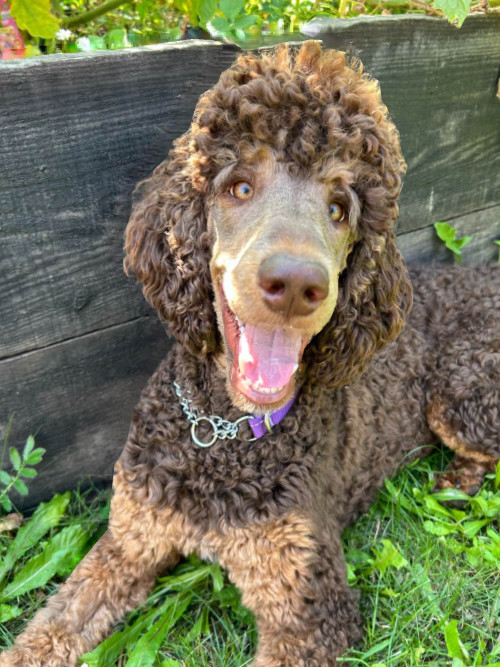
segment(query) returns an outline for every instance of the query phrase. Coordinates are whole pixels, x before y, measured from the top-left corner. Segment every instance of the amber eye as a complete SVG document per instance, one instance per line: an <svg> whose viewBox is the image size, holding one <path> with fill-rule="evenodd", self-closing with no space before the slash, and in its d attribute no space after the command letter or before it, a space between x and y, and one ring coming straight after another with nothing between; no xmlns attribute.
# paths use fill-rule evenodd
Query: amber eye
<svg viewBox="0 0 500 667"><path fill-rule="evenodd" d="M251 198L253 194L253 188L248 182L244 181L239 181L234 183L229 190L230 194L234 197L241 200L247 200Z"/></svg>
<svg viewBox="0 0 500 667"><path fill-rule="evenodd" d="M330 217L333 222L343 222L346 216L344 208L339 202L335 202L330 205L329 209L330 213Z"/></svg>

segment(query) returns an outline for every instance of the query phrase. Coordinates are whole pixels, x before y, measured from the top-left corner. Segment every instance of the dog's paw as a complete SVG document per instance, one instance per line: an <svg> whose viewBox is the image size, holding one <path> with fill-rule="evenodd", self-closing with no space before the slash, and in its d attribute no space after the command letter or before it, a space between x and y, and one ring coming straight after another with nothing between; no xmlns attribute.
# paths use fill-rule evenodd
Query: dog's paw
<svg viewBox="0 0 500 667"><path fill-rule="evenodd" d="M78 657L84 653L84 649L81 638L77 635L69 634L59 629L51 628L50 630L25 633L19 637L15 645L0 655L0 667L76 667Z"/></svg>

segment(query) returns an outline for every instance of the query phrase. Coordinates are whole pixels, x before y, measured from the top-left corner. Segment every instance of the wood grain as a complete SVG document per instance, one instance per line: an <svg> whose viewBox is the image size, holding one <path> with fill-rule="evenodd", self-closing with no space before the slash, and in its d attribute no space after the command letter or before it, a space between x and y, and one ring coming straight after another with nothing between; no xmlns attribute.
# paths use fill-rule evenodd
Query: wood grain
<svg viewBox="0 0 500 667"><path fill-rule="evenodd" d="M131 194L136 182L150 173L167 154L172 140L187 129L198 97L234 59L234 49L212 42L198 42L181 45L98 53L94 55L55 56L2 63L0 73L2 131L0 135L0 274L2 278L0 358L43 347L148 313L145 302L121 270L123 231L128 217Z"/></svg>
<svg viewBox="0 0 500 667"><path fill-rule="evenodd" d="M153 315L90 334L40 350L29 352L0 362L0 402L2 409L0 416L0 440L4 438L9 415L14 415L9 441L13 445L21 446L29 434L36 434L36 444L47 449L37 478L29 482L30 493L27 499L17 497L12 499L21 506L32 505L56 492L72 488L82 479L87 483L90 478L98 484L110 482L114 464L125 443L132 409L139 398L141 389L167 351L170 344L158 320Z"/></svg>
<svg viewBox="0 0 500 667"><path fill-rule="evenodd" d="M407 15L401 16L367 18L350 21L330 20L331 32L313 31L328 47L346 50L361 58L366 70L380 81L382 96L400 132L403 151L408 167L401 200L400 233L425 227L436 222L500 204L500 101L497 96L500 58L500 15L477 15L467 18L460 31L445 20Z"/></svg>

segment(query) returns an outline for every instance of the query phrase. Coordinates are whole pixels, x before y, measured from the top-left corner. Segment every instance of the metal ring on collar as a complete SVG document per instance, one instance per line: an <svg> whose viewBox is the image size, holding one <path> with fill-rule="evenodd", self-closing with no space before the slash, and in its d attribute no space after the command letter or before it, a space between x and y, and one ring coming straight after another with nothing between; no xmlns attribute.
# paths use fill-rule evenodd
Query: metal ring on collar
<svg viewBox="0 0 500 667"><path fill-rule="evenodd" d="M194 443L198 446L202 448L209 448L217 441L218 437L218 432L217 427L215 423L210 417L202 416L198 416L195 422L192 423L191 430L191 435ZM213 429L213 435L210 441L206 442L199 440L196 434L196 428L201 421L205 421L209 422Z"/></svg>
<svg viewBox="0 0 500 667"><path fill-rule="evenodd" d="M235 421L234 424L239 426L242 422L250 420L253 418L251 415L244 415ZM254 437L243 441L246 442L252 442L258 439Z"/></svg>

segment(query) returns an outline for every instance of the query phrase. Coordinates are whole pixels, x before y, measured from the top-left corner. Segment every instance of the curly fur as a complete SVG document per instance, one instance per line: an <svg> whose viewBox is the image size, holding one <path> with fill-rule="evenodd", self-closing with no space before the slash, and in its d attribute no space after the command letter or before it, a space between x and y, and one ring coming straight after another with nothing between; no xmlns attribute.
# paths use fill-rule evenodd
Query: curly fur
<svg viewBox="0 0 500 667"><path fill-rule="evenodd" d="M277 159L294 175L327 174L330 159L337 158L354 172L356 192L364 205L357 223L357 240L349 259L349 269L342 277L337 306L331 321L309 347L306 358L315 362L309 365L318 382L337 387L359 375L374 352L392 340L401 330L411 303L411 287L393 233L398 213L397 199L405 166L400 150L398 134L381 101L378 83L365 74L359 61L346 66L344 53L332 51L322 53L319 43L309 42L295 56L284 44L271 54L260 57L244 54L221 77L219 83L200 98L190 130L177 141L168 161L158 166L146 188L148 193L134 211L127 229L125 266L142 283L145 296L158 311L180 343L194 353L215 351L218 337L213 307L213 293L208 269L211 250L206 221L206 202L214 178L225 166L257 152L261 143L273 148Z"/></svg>
<svg viewBox="0 0 500 667"><path fill-rule="evenodd" d="M156 575L193 551L205 558L218 558L243 593L243 601L256 615L260 638L254 667L329 667L360 634L361 621L356 606L357 594L347 586L340 536L345 526L367 509L384 478L404 462L425 454L438 435L456 451L470 489L500 457L500 267L414 270L414 307L406 327L398 339L411 303L411 282L393 237L403 164L397 133L382 104L377 83L364 74L360 64L310 42L296 52L283 46L260 57L244 54L199 101L190 130L177 141L169 157L144 184L127 229L125 267L143 283L144 293L178 340L147 385L134 412L129 437L116 468L109 529L64 586L19 637L14 647L0 657L0 667L70 667L79 655L109 633L115 620L145 597ZM251 443L247 426L243 425L236 440L219 440L209 449L196 448L173 383L177 381L199 411L234 421L243 415L226 383L225 346L212 270L218 255L213 219L220 196L217 179L237 161L262 165L272 154L271 168L307 192L311 182L341 188L351 205L348 221L336 230L338 259L329 282L339 281L336 305L319 331L317 315L310 315L315 334L303 354L300 391L291 411L272 432ZM315 203L312 189L310 211L321 219L325 202ZM455 465L443 486L460 477Z"/></svg>

